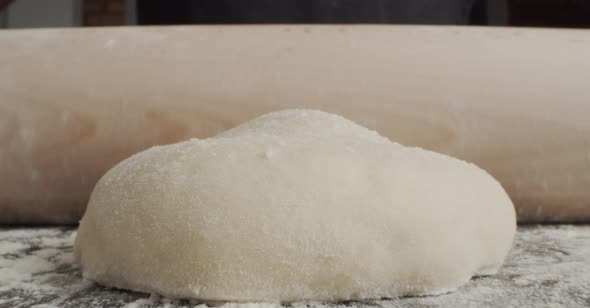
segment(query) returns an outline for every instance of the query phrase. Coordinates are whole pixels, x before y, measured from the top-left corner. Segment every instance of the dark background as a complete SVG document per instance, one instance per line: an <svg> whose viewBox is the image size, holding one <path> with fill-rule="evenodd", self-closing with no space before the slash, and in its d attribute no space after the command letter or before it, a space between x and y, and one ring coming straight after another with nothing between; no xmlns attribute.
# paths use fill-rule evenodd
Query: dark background
<svg viewBox="0 0 590 308"><path fill-rule="evenodd" d="M377 23L400 24L458 24L528 26L553 27L590 27L590 0L444 0L359 0L355 1L345 0L252 0L248 1L240 0L196 1L185 0L165 1L142 0L138 3L138 22L144 24L199 23Z"/></svg>
<svg viewBox="0 0 590 308"><path fill-rule="evenodd" d="M0 0L0 28L46 27L61 26L105 26L126 25L205 24L284 23L371 23L394 24L448 24L547 27L590 28L590 0L390 0L167 0L53 0L49 1L29 0Z"/></svg>

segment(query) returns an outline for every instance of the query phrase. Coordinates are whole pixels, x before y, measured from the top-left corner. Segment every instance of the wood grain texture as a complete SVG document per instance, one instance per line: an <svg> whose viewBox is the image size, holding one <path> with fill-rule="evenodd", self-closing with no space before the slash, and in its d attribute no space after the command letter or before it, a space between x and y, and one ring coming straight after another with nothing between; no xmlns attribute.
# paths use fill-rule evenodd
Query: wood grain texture
<svg viewBox="0 0 590 308"><path fill-rule="evenodd" d="M0 223L71 223L79 220L94 184L115 163L142 149L194 137L208 137L268 111L290 108L313 108L341 114L400 143L446 153L476 163L497 178L508 191L517 208L520 222L579 222L590 220L590 30L563 30L365 25L361 26L211 26L25 30L1 31L0 39Z"/></svg>

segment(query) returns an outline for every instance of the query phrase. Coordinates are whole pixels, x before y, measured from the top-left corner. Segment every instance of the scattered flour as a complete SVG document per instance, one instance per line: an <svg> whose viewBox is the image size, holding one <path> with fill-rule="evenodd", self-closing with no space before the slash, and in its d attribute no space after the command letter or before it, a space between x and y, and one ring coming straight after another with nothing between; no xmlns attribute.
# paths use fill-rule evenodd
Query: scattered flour
<svg viewBox="0 0 590 308"><path fill-rule="evenodd" d="M456 292L432 297L418 297L360 302L330 303L291 303L291 308L350 307L499 307L587 307L590 302L590 226L563 226L520 227L513 249L499 273L490 277L475 279ZM0 303L0 307L31 307L42 308L65 307L134 307L153 308L176 307L212 307L196 302L163 300L155 294L149 297L145 294L103 288L81 278L78 268L71 259L71 252L75 231L55 228L0 230ZM272 308L281 306L274 303L227 303L213 306L228 308Z"/></svg>
<svg viewBox="0 0 590 308"><path fill-rule="evenodd" d="M136 301L129 303L124 306L126 308L139 308L143 306L148 305L154 304L154 302L152 300L148 299L137 299Z"/></svg>
<svg viewBox="0 0 590 308"><path fill-rule="evenodd" d="M4 242L0 247L0 255L8 254L17 251L24 249L28 247L25 243L19 242Z"/></svg>

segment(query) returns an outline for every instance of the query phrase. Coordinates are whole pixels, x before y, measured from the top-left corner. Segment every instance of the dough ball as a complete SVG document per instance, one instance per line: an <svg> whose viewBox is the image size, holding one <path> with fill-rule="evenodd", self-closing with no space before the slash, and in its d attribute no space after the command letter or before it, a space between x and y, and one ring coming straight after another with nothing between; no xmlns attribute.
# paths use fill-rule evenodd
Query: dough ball
<svg viewBox="0 0 590 308"><path fill-rule="evenodd" d="M497 181L475 165L437 153L400 145L337 115L311 110L286 110L265 115L212 138L154 147L122 161L104 175L94 189L76 239L75 254L85 277L108 286L160 294L168 297L239 301L345 300L443 293L457 289L475 275L485 275L495 273L509 251L515 232L515 213L510 199Z"/></svg>

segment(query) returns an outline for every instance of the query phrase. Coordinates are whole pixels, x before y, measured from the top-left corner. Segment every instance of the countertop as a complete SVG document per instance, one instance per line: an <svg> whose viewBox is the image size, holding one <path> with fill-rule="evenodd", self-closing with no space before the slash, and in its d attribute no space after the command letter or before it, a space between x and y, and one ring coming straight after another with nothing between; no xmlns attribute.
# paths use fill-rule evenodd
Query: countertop
<svg viewBox="0 0 590 308"><path fill-rule="evenodd" d="M319 303L294 303L287 305L293 307L348 306L399 307L590 307L590 225L543 225L543 226L520 226L513 247L500 272L494 276L475 278L456 292L432 297L414 297L387 299L357 302ZM72 228L0 228L0 307L192 307L204 304L198 302L178 301L161 298L157 296L102 287L82 278L78 267L73 261L72 253L76 230ZM239 305L218 303L227 307ZM265 307L278 306L278 304L266 304ZM247 307L255 304L239 304Z"/></svg>

